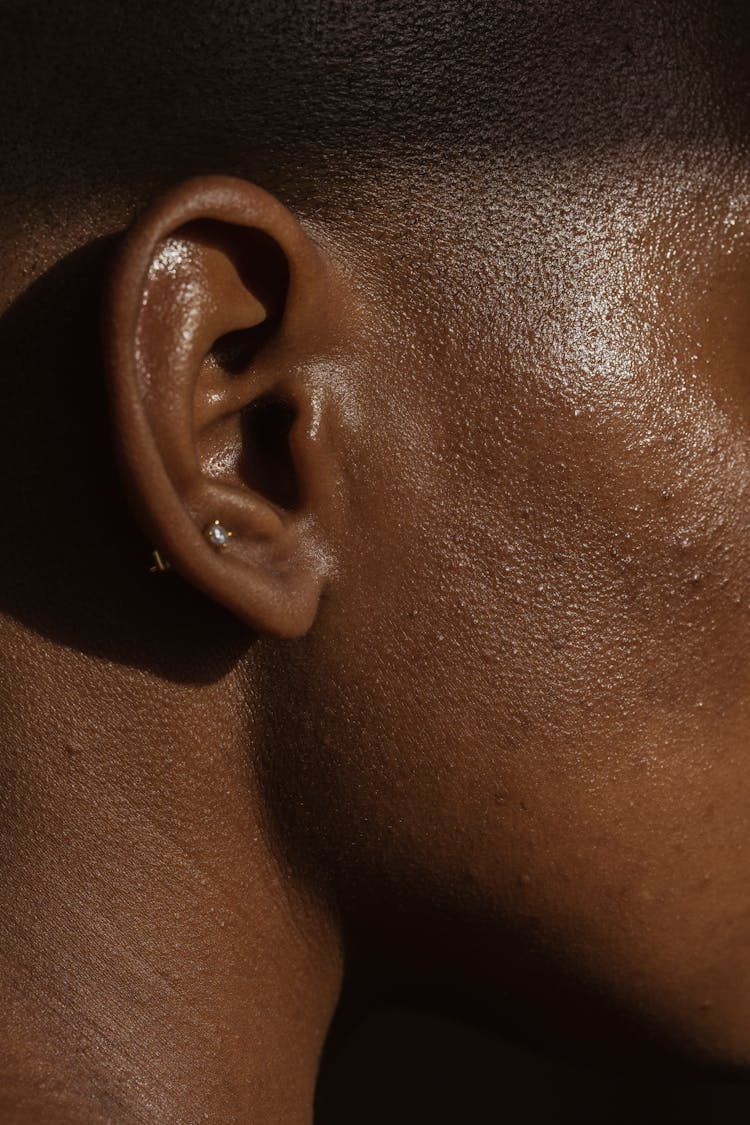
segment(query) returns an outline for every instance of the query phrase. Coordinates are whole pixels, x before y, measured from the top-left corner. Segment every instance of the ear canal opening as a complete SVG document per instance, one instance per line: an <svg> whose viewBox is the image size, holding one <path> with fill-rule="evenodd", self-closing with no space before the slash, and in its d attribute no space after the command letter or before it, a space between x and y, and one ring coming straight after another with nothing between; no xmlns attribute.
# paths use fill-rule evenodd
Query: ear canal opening
<svg viewBox="0 0 750 1125"><path fill-rule="evenodd" d="M230 376L244 375L265 342L277 328L279 317L269 316L262 324L248 328L226 333L217 340L209 352L209 358L221 371Z"/></svg>
<svg viewBox="0 0 750 1125"><path fill-rule="evenodd" d="M241 416L242 450L239 472L246 485L279 507L292 512L301 507L301 493L298 473L292 455L289 437L297 416L294 406L279 396L269 394L258 398L244 409Z"/></svg>

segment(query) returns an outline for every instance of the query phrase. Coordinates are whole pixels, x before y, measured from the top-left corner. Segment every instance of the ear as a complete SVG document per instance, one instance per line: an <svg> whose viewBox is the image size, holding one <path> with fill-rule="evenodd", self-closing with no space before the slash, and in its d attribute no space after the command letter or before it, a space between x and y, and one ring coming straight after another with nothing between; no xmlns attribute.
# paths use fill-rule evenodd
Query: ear
<svg viewBox="0 0 750 1125"><path fill-rule="evenodd" d="M286 637L300 636L311 626L330 565L323 514L334 476L319 399L305 375L332 342L329 274L322 254L291 213L280 202L253 184L225 177L200 177L184 183L153 205L124 238L111 280L104 327L117 445L126 488L140 523L160 553L178 573L256 629Z"/></svg>

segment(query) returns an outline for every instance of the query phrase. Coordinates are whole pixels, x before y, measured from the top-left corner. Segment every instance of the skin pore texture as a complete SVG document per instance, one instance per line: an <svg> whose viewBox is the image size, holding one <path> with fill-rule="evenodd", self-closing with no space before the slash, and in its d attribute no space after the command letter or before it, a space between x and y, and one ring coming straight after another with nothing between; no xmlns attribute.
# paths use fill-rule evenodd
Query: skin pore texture
<svg viewBox="0 0 750 1125"><path fill-rule="evenodd" d="M631 1066L643 1053L740 1070L750 1066L750 629L750 175L745 5L631 4L325 5L132 5L0 6L10 56L1 81L4 107L0 376L5 532L0 630L2 1120L310 1123L318 1060L340 996L385 992L487 1021L505 1034ZM234 532L229 548L216 552L201 532L215 518ZM151 547L163 552L173 571L149 574Z"/></svg>

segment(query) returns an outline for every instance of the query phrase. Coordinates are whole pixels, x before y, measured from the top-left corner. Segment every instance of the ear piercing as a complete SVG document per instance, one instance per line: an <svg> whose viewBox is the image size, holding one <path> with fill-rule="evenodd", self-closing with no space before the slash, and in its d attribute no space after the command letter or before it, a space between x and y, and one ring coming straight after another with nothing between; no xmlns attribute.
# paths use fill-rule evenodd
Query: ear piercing
<svg viewBox="0 0 750 1125"><path fill-rule="evenodd" d="M203 534L209 543L217 550L223 550L228 546L229 540L233 537L233 533L222 525L219 520L215 520L203 529ZM151 552L153 562L149 569L154 574L167 572L172 569L172 565L157 548Z"/></svg>
<svg viewBox="0 0 750 1125"><path fill-rule="evenodd" d="M225 549L228 545L233 533L222 525L219 520L215 520L205 527L203 533L211 545L218 549Z"/></svg>

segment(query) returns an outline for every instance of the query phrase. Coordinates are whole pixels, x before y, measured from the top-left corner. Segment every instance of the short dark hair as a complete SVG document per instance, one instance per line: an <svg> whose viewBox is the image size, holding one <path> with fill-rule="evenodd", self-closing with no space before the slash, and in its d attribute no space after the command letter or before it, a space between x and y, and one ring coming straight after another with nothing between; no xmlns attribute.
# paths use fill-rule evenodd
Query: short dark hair
<svg viewBox="0 0 750 1125"><path fill-rule="evenodd" d="M315 199L322 209L332 203L340 187L403 160L412 171L462 150L483 160L508 151L550 152L575 146L614 145L633 136L686 140L719 130L748 135L747 84L750 8L743 0L156 0L0 0L0 17L5 53L0 81L4 196L105 190L122 184L151 190L200 171L249 175L289 200Z"/></svg>

